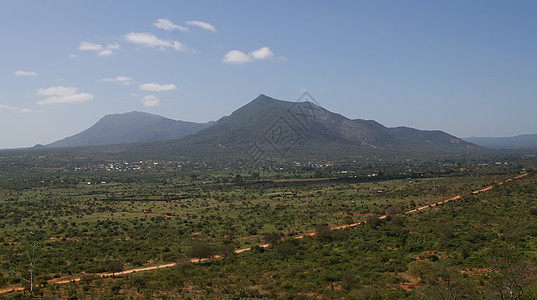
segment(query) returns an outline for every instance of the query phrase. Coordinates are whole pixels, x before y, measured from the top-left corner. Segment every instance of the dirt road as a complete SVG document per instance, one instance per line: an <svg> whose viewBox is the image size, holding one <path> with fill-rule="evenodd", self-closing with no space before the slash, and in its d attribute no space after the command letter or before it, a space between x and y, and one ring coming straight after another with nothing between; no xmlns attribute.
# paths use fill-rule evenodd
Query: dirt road
<svg viewBox="0 0 537 300"><path fill-rule="evenodd" d="M175 263L170 263L168 264L164 264L146 267L131 269L115 273L104 273L94 274L97 276L104 277L119 276L133 273L159 269L172 267L176 265ZM401 214L409 214L447 203L461 198L461 195L457 195L448 199L434 203L401 213ZM48 284L61 284L80 281L82 277L78 276L79 277L65 277L52 279L48 281ZM21 291L25 289L21 286L14 286L0 289L0 294L16 291ZM331 227L330 230L337 230L360 225L366 223L366 221L362 221L357 223ZM497 183L498 186L526 176L529 174L527 173ZM491 185L484 188L472 192L473 195L493 189L496 185ZM316 232L311 232L298 235L293 238L300 239L309 236L314 236ZM244 248L233 250L237 254L251 250L251 248ZM259 247L267 248L270 244L260 244ZM198 262L198 259L191 259L190 263ZM379 216L379 219L385 219L387 215ZM215 256L210 259L221 258L221 256ZM205 261L209 259L203 259L200 261Z"/></svg>

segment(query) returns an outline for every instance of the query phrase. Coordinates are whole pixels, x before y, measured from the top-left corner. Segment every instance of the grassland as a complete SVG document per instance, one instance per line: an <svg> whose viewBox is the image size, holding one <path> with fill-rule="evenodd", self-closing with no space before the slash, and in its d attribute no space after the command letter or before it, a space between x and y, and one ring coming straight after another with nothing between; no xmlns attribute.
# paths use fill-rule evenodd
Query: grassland
<svg viewBox="0 0 537 300"><path fill-rule="evenodd" d="M478 269L492 269L490 262L502 248L521 261L535 262L535 218L537 207L534 175L477 195L473 191L533 170L534 161L491 163L402 164L390 166L336 165L312 167L281 166L277 168L250 170L221 168L217 170L197 164L187 167L181 162L139 162L137 167L108 168L98 164L32 170L22 173L1 173L0 259L2 268L1 286L29 285L20 277L28 278L28 252L34 245L39 258L35 268L36 294L51 298L108 298L115 299L167 297L218 298L294 298L298 297L353 298L416 298L438 292L443 282L410 272L413 261L429 261L427 276L440 270L465 275L456 279L468 285L467 292L476 297L495 297L489 286L493 273L479 274ZM196 241L205 241L213 246L239 248L254 247L250 251L219 260L212 260L199 264L184 264ZM105 279L92 275L107 271L111 262L117 261L126 269L177 262L179 267ZM449 198L454 195L464 195L460 200L413 215L395 216L398 212L407 211ZM266 233L278 233L282 239L267 249L255 246L265 243ZM325 231L329 227L367 220L369 225L334 231ZM49 281L65 277L82 277L81 282L63 285L49 285ZM293 236L316 231L318 235L298 241ZM382 221L376 217L387 213L395 215ZM15 297L21 293L14 292L0 297Z"/></svg>

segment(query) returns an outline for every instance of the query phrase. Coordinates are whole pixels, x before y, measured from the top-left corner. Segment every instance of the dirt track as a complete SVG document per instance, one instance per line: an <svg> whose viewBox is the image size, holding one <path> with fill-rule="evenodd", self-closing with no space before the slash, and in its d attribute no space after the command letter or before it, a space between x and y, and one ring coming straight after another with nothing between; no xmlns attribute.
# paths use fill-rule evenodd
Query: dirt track
<svg viewBox="0 0 537 300"><path fill-rule="evenodd" d="M172 267L176 265L175 263L171 263L167 264L164 264L146 267L131 269L115 273L100 273L94 275L104 277L119 276L133 273ZM448 199L434 203L401 213L401 214L408 214L416 212L439 205L447 203L451 201L460 199L462 195L457 195ZM78 276L79 277L65 277L52 279L48 281L48 284L61 284L80 281L82 277ZM21 286L13 286L0 289L0 294L16 291L21 291L25 289ZM336 230L360 225L366 223L366 220L352 224L331 227L330 230ZM517 176L513 179L509 179L497 183L498 186L526 176L528 175L528 173ZM472 192L473 195L493 189L496 185L491 185L484 188ZM300 239L309 236L314 236L316 232L311 232L298 235L293 238ZM244 248L233 250L237 254L251 250L251 248ZM260 244L259 247L267 248L269 244ZM379 216L379 219L385 219L387 215ZM196 259L190 259L191 263L199 261ZM210 259L221 258L221 256L216 256ZM200 261L205 261L209 259L203 259Z"/></svg>

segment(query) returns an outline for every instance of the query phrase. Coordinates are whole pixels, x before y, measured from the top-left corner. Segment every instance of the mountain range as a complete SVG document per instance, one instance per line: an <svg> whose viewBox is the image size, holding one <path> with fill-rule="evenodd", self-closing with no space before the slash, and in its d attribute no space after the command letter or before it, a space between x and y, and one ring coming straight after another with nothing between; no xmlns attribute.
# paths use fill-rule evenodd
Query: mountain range
<svg viewBox="0 0 537 300"><path fill-rule="evenodd" d="M328 157L335 153L343 155L363 151L387 150L396 151L441 152L479 151L483 148L439 130L429 131L403 127L387 127L373 120L350 119L339 114L331 112L312 102L291 102L274 99L265 95L259 95L256 99L215 122L199 123L176 121L158 116L139 112L105 116L89 129L78 134L50 144L45 147L65 147L132 143L136 144L124 145L123 149L131 154L164 153L179 155L225 155L231 153L241 153L256 157L267 156L273 157L286 155Z"/></svg>
<svg viewBox="0 0 537 300"><path fill-rule="evenodd" d="M464 138L465 141L479 145L483 147L494 149L507 150L524 150L537 149L537 134L526 134L512 137L476 137Z"/></svg>

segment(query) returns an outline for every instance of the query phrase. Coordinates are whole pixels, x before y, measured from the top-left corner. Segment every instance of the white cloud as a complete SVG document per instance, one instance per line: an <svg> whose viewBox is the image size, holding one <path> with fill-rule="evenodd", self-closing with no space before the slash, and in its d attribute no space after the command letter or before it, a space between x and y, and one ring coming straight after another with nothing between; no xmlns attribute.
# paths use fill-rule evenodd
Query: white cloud
<svg viewBox="0 0 537 300"><path fill-rule="evenodd" d="M159 28L169 31L178 31L187 32L191 30L187 28L176 24L167 19L158 19L153 25Z"/></svg>
<svg viewBox="0 0 537 300"><path fill-rule="evenodd" d="M99 51L103 49L103 46L99 44L94 44L89 42L83 41L82 41L79 46L78 50L85 51Z"/></svg>
<svg viewBox="0 0 537 300"><path fill-rule="evenodd" d="M251 52L248 54L255 59L263 60L264 59L269 59L273 58L274 54L269 48L270 47L263 47L259 49Z"/></svg>
<svg viewBox="0 0 537 300"><path fill-rule="evenodd" d="M186 21L185 24L187 25L200 27L207 30L211 31L216 32L216 28L211 24L202 21L194 20L192 21Z"/></svg>
<svg viewBox="0 0 537 300"><path fill-rule="evenodd" d="M238 50L232 50L226 53L222 61L223 63L234 64L241 64L253 62L255 60L268 60L273 58L274 54L269 47L263 47L259 49L254 51L253 51L248 54Z"/></svg>
<svg viewBox="0 0 537 300"><path fill-rule="evenodd" d="M19 109L16 107L8 106L0 104L0 109L11 109L9 110Z"/></svg>
<svg viewBox="0 0 537 300"><path fill-rule="evenodd" d="M21 108L19 112L24 113L34 113L43 112L40 110L36 110L25 108Z"/></svg>
<svg viewBox="0 0 537 300"><path fill-rule="evenodd" d="M159 39L154 35L150 33L138 33L132 32L125 35L125 39L129 42L136 44L138 44L149 47L153 47L153 48L157 47L161 48L170 47L172 46L171 42Z"/></svg>
<svg viewBox="0 0 537 300"><path fill-rule="evenodd" d="M110 56L116 53L111 50L117 50L121 47L117 43L111 44L104 46L100 44L95 44L90 42L82 41L79 45L78 50L83 51L94 51L99 53L96 55L103 56Z"/></svg>
<svg viewBox="0 0 537 300"><path fill-rule="evenodd" d="M140 91L141 90L148 91L152 91L156 92L165 91L175 90L177 87L173 84L164 84L150 83L146 83L139 86Z"/></svg>
<svg viewBox="0 0 537 300"><path fill-rule="evenodd" d="M238 50L230 50L224 57L222 61L222 62L230 64L241 64L248 63L253 61L252 57Z"/></svg>
<svg viewBox="0 0 537 300"><path fill-rule="evenodd" d="M115 43L114 44L110 44L106 46L106 49L115 50L121 49L120 48L119 44Z"/></svg>
<svg viewBox="0 0 537 300"><path fill-rule="evenodd" d="M120 83L124 85L130 85L134 84L134 80L132 78L124 76L117 76L113 78L103 78L98 81L103 82L105 82Z"/></svg>
<svg viewBox="0 0 537 300"><path fill-rule="evenodd" d="M186 48L183 44L177 41L174 41L173 44L173 48L178 51L184 51Z"/></svg>
<svg viewBox="0 0 537 300"><path fill-rule="evenodd" d="M153 95L147 95L142 98L142 104L146 107L154 107L159 105L160 99Z"/></svg>
<svg viewBox="0 0 537 300"><path fill-rule="evenodd" d="M128 42L141 45L152 48L157 48L163 50L167 48L172 48L178 51L182 51L186 50L186 47L178 41L174 41L164 40L158 38L151 33L138 33L132 32L125 35L125 38Z"/></svg>
<svg viewBox="0 0 537 300"><path fill-rule="evenodd" d="M71 103L76 103L88 101L93 99L93 95L86 93L80 93L78 94L74 94L70 95L60 96L49 97L43 100L36 102L37 105L60 104Z"/></svg>
<svg viewBox="0 0 537 300"><path fill-rule="evenodd" d="M100 56L110 56L115 54L112 50L106 49L101 51L97 54Z"/></svg>
<svg viewBox="0 0 537 300"><path fill-rule="evenodd" d="M35 104L42 105L54 104L67 103L76 103L81 102L88 101L93 99L93 95L86 93L78 93L78 89L75 87L69 87L58 86L45 89L38 89L36 94L42 96L51 96L39 101Z"/></svg>
<svg viewBox="0 0 537 300"><path fill-rule="evenodd" d="M36 93L37 95L46 96L61 96L75 94L78 90L78 89L74 87L69 87L57 86L55 87L51 87L46 89L42 89L42 88L38 89Z"/></svg>
<svg viewBox="0 0 537 300"><path fill-rule="evenodd" d="M14 75L19 76L37 76L37 73L36 72L26 71L19 70L15 72Z"/></svg>

